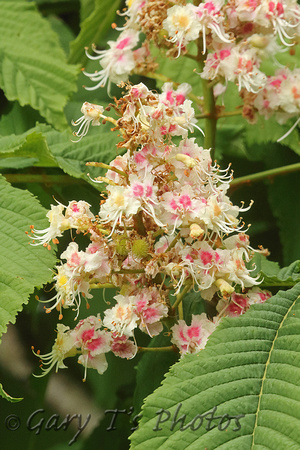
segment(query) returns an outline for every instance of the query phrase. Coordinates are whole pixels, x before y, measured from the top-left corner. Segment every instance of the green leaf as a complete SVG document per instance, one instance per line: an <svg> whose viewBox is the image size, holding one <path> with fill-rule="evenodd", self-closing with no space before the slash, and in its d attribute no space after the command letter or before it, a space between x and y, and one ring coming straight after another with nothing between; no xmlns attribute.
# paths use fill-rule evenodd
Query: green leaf
<svg viewBox="0 0 300 450"><path fill-rule="evenodd" d="M263 145L257 145L260 144L265 144L269 142L277 142L277 140L287 133L296 121L297 117L288 121L284 124L279 124L274 116L266 120L262 117L258 117L257 123L253 124L246 123L245 128L245 140L246 144L249 149L247 153L250 159L264 159L265 149ZM280 142L280 145L289 147L299 155L300 153L298 129L296 129L288 135L285 139Z"/></svg>
<svg viewBox="0 0 300 450"><path fill-rule="evenodd" d="M195 95L201 95L201 80L200 75L195 72L195 68L198 70L197 62L192 59L186 57L184 60L181 58L173 59L175 58L167 58L164 52L153 47L152 52L155 57L156 61L159 65L159 71L165 76L169 78L173 81L177 83L189 83L193 88ZM164 83L164 81L158 81L157 83L160 88ZM195 44L191 43L191 49L193 50Z"/></svg>
<svg viewBox="0 0 300 450"><path fill-rule="evenodd" d="M119 140L117 133L112 133L109 126L102 126L100 127L92 127L87 136L78 142L72 142L73 136L67 131L60 133L54 130L47 133L46 137L48 145L58 164L67 174L77 178L82 178L91 183L96 187L97 185L88 178L87 172L94 176L104 175L104 170L95 169L91 167L87 168L85 163L89 161L96 161L108 164L112 159L116 157L118 153L116 148L116 144Z"/></svg>
<svg viewBox="0 0 300 450"><path fill-rule="evenodd" d="M185 448L192 450L207 449L254 450L271 448L275 449L298 449L300 445L300 383L299 379L300 357L299 337L300 333L300 283L288 291L279 293L265 303L252 306L247 313L237 318L224 319L210 338L206 348L196 355L187 355L172 367L161 387L148 397L143 408L139 429L132 436L132 449L170 449L175 450Z"/></svg>
<svg viewBox="0 0 300 450"><path fill-rule="evenodd" d="M260 274L263 280L261 286L266 286L270 287L275 286L293 286L300 281L300 260L295 261L288 266L280 269L280 265L276 262L270 261L265 257L260 254L255 254L254 258L251 260L251 264L256 266L254 271L253 276Z"/></svg>
<svg viewBox="0 0 300 450"><path fill-rule="evenodd" d="M51 127L44 125L38 125L38 126L20 135L0 136L0 167L15 167L15 158L21 158L24 162L23 167L34 165L49 167L57 167L57 163L49 149L44 135Z"/></svg>
<svg viewBox="0 0 300 450"><path fill-rule="evenodd" d="M246 150L244 140L244 125L239 125L224 123L220 123L216 137L216 151L215 156L218 161L222 160L223 155L230 158L235 157L240 157L245 159L246 155ZM227 143L230 142L230 145Z"/></svg>
<svg viewBox="0 0 300 450"><path fill-rule="evenodd" d="M87 168L85 163L89 161L96 161L108 164L116 157L118 153L116 145L120 139L117 133L111 132L111 125L107 124L99 127L90 127L89 134L79 141L74 138L69 130L62 132L58 132L48 125L40 124L26 132L19 135L12 134L8 136L0 136L0 167L11 167L16 168L27 167L34 165L41 167L59 167L64 170L67 174L77 178L82 178L93 184L94 187L98 186L88 178L87 173L96 176L103 175L105 171L100 169Z"/></svg>
<svg viewBox="0 0 300 450"><path fill-rule="evenodd" d="M24 399L22 398L15 398L11 396L5 392L1 383L0 384L0 396L8 401L12 403L18 402L22 400Z"/></svg>
<svg viewBox="0 0 300 450"><path fill-rule="evenodd" d="M271 208L278 224L284 259L284 264L289 265L292 261L300 259L300 230L299 226L300 220L300 193L299 174L295 173L288 176L277 177L272 184L269 185L269 199Z"/></svg>
<svg viewBox="0 0 300 450"><path fill-rule="evenodd" d="M95 6L95 0L80 0L80 19L82 23L93 11Z"/></svg>
<svg viewBox="0 0 300 450"><path fill-rule="evenodd" d="M12 134L16 134L16 135L24 133L29 129L35 127L37 122L43 123L42 118L38 112L29 106L25 106L21 107L19 103L17 101L9 103L9 107L10 105L9 111L2 115L0 121L0 136L7 136Z"/></svg>
<svg viewBox="0 0 300 450"><path fill-rule="evenodd" d="M35 288L47 282L53 277L50 269L55 263L55 259L54 255L43 247L34 247L29 244L29 239L25 232L32 223L37 228L45 228L48 222L45 216L45 211L34 197L28 192L14 188L0 176L0 294L0 336L6 331L8 323L15 323L17 313L22 310L24 304L28 303L28 298ZM8 395L0 384L0 395L13 403L22 399L14 398Z"/></svg>
<svg viewBox="0 0 300 450"><path fill-rule="evenodd" d="M70 51L69 62L73 64L76 63L85 63L87 59L84 50L85 47L89 47L93 43L98 43L105 34L110 29L113 19L115 18L116 12L120 4L120 0L95 0L95 6L93 12L81 23L81 31L74 41L70 45Z"/></svg>
<svg viewBox="0 0 300 450"><path fill-rule="evenodd" d="M263 160L266 152L265 145L258 145L261 144L267 144L271 142L275 143L280 138L287 133L296 121L297 117L290 119L284 124L279 124L274 116L267 120L257 114L257 122L253 124L248 123L246 119L241 114L235 116L222 118L219 122L219 129L229 124L238 130L243 131L241 134L244 140L245 149L247 149L246 156L251 160ZM237 86L233 83L229 82L225 92L221 97L226 108L226 112L241 111L242 100L239 96ZM293 132L288 135L285 139L280 142L280 146L289 146L293 151L299 155L300 150L299 143L299 135L296 128ZM244 152L244 145L242 149Z"/></svg>
<svg viewBox="0 0 300 450"><path fill-rule="evenodd" d="M171 351L166 352L146 351L143 355L137 366L136 387L134 395L134 410L137 414L140 411L143 400L157 388L161 383L165 375L168 371L171 365L175 363L178 359L178 353ZM149 348L156 347L163 347L172 345L169 338L162 333L150 340Z"/></svg>
<svg viewBox="0 0 300 450"><path fill-rule="evenodd" d="M54 254L43 247L36 247L29 245L30 238L25 234L32 223L38 229L42 229L50 225L45 216L46 211L33 196L29 192L14 188L0 176L0 281L0 335L6 331L6 327L9 322L14 323L17 313L21 310L24 303L27 303L29 295L33 292L35 287L41 286L52 278L52 274L50 268L54 266L55 262Z"/></svg>
<svg viewBox="0 0 300 450"><path fill-rule="evenodd" d="M78 67L67 64L64 52L60 46L57 34L53 30L48 22L37 12L34 3L25 1L4 0L0 1L0 13L1 17L0 28L1 35L6 37L0 41L0 86L3 90L8 100L18 100L21 105L30 105L40 113L50 123L59 129L65 128L67 124L63 111L65 105L70 94L76 90L76 82L78 71Z"/></svg>

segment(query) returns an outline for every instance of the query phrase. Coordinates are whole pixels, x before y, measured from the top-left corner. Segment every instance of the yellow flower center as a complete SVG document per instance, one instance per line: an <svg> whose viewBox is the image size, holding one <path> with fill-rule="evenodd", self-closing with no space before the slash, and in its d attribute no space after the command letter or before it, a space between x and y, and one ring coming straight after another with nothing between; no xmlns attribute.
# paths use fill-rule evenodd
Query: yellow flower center
<svg viewBox="0 0 300 450"><path fill-rule="evenodd" d="M61 287L65 285L66 285L67 281L68 283L68 277L67 279L66 275L60 275L57 280L57 283L59 287Z"/></svg>
<svg viewBox="0 0 300 450"><path fill-rule="evenodd" d="M180 26L180 28L187 29L189 25L189 17L187 15L181 14L183 15L176 16L174 17L174 21L173 21L175 26L177 25L178 29Z"/></svg>
<svg viewBox="0 0 300 450"><path fill-rule="evenodd" d="M124 195L120 194L117 194L114 199L114 201L116 205L116 206L120 207L124 206L125 201L124 199Z"/></svg>

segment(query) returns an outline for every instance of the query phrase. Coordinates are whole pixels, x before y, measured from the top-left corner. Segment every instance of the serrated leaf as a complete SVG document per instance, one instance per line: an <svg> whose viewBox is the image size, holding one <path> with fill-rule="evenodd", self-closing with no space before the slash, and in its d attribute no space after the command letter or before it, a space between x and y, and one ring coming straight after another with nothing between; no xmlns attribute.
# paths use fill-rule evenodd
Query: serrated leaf
<svg viewBox="0 0 300 450"><path fill-rule="evenodd" d="M243 129L242 135L244 139L245 149L247 150L246 155L250 160L263 160L265 155L265 146L261 144L275 143L280 138L287 133L296 121L297 117L290 119L284 124L279 124L274 116L267 120L257 114L257 122L253 124L248 123L242 114L238 114L229 118L227 116L220 120L220 126L225 125L230 121L231 126L235 126L242 131ZM226 112L242 112L241 105L242 105L242 101L238 93L238 90L234 83L228 83L226 90L222 97L223 102L226 107ZM299 141L299 135L297 129L296 129L280 142L280 145L290 147L295 153L299 154L300 150Z"/></svg>
<svg viewBox="0 0 300 450"><path fill-rule="evenodd" d="M7 394L3 388L2 384L0 382L0 396L8 401L12 403L18 402L22 400L24 399L22 398L15 398L11 396L8 393Z"/></svg>
<svg viewBox="0 0 300 450"><path fill-rule="evenodd" d="M76 81L79 68L67 64L65 54L60 46L58 38L48 22L38 13L33 2L9 0L11 1L1 0L0 5L0 12L1 16L0 29L1 35L6 37L0 41L0 86L3 90L8 100L18 100L21 105L30 105L39 112L48 122L61 129L67 125L63 110L68 98L72 92L76 90Z"/></svg>
<svg viewBox="0 0 300 450"><path fill-rule="evenodd" d="M87 59L84 50L85 47L89 47L93 43L98 43L99 41L109 29L114 18L117 10L120 4L120 0L95 0L95 4L94 9L90 15L82 22L80 32L76 39L70 44L70 51L69 62L73 64L76 63L80 63L84 64Z"/></svg>
<svg viewBox="0 0 300 450"><path fill-rule="evenodd" d="M267 258L260 254L255 254L254 258L251 261L251 265L255 265L255 269L253 273L253 277L259 273L262 278L262 286L266 286L270 287L275 286L293 286L300 281L300 260L295 261L288 266L281 269L277 262L269 261Z"/></svg>
<svg viewBox="0 0 300 450"><path fill-rule="evenodd" d="M6 136L14 134L17 135L25 133L28 129L36 127L37 122L43 122L42 118L38 112L29 106L25 106L21 107L19 103L16 101L10 103L10 107L7 113L2 115L0 121L0 136Z"/></svg>
<svg viewBox="0 0 300 450"><path fill-rule="evenodd" d="M46 227L48 222L45 216L46 212L35 198L29 192L14 188L0 176L0 288L1 295L0 298L0 335L5 332L8 322L14 323L17 314L22 308L24 303L27 303L29 295L34 291L34 287L40 286L47 282L53 277L50 268L54 266L55 262L54 254L43 247L34 247L29 245L30 239L25 233L32 223L38 229L42 229Z"/></svg>
<svg viewBox="0 0 300 450"><path fill-rule="evenodd" d="M257 144L265 144L269 142L277 142L277 140L287 133L296 121L297 117L295 119L291 119L284 124L279 124L274 116L266 120L262 117L258 117L257 123L253 124L246 123L245 128L245 140L249 150L247 153L248 157L255 160L259 159L263 159L265 151L263 146ZM290 147L295 153L300 154L299 137L297 129L296 129L288 135L285 139L280 142L280 145Z"/></svg>
<svg viewBox="0 0 300 450"><path fill-rule="evenodd" d="M0 136L0 167L27 167L34 165L48 167L60 167L68 174L76 178L82 178L91 183L96 187L95 183L91 181L87 175L88 172L95 176L103 175L104 171L100 169L95 170L86 167L85 163L89 161L97 161L109 164L119 153L116 147L117 142L120 140L117 133L111 132L110 125L101 125L101 127L91 127L88 134L80 141L76 140L70 131L58 132L48 125L40 124L35 127L20 135Z"/></svg>
<svg viewBox="0 0 300 450"><path fill-rule="evenodd" d="M272 211L276 219L278 224L284 259L284 264L289 265L292 261L300 259L300 231L299 227L300 217L300 192L299 175L295 173L284 177L278 177L268 186L269 194L269 200Z"/></svg>
<svg viewBox="0 0 300 450"><path fill-rule="evenodd" d="M87 176L88 172L96 176L103 175L103 171L98 170L94 171L91 167L87 168L85 163L89 161L96 161L108 164L111 160L117 156L116 144L118 141L117 133L112 133L109 127L95 127L89 131L88 135L78 142L72 142L73 136L67 130L63 133L59 133L54 130L46 134L47 143L59 166L68 174L77 178L82 178L96 186L95 183L91 182Z"/></svg>
<svg viewBox="0 0 300 450"><path fill-rule="evenodd" d="M146 351L143 355L137 366L136 386L134 394L134 409L136 413L139 413L144 399L158 387L164 377L165 373L167 373L170 366L178 360L178 353L172 351L164 352ZM171 345L170 339L161 333L150 341L149 348L156 347L162 347Z"/></svg>
<svg viewBox="0 0 300 450"><path fill-rule="evenodd" d="M18 136L15 135L0 137L0 167L15 167L15 158L24 159L24 167L32 165L37 165L41 167L57 167L57 163L54 158L49 149L45 138L42 132L45 132L49 128L45 126L38 126L28 131L28 132Z"/></svg>
<svg viewBox="0 0 300 450"><path fill-rule="evenodd" d="M131 437L133 450L167 449L178 450L184 447L193 450L205 449L256 450L265 448L288 449L298 449L300 445L300 383L299 379L300 361L300 300L300 283L288 291L279 293L265 303L253 306L243 315L237 318L225 319L211 336L205 349L195 355L188 355L172 367L162 386L147 398L142 411L143 415L138 428Z"/></svg>

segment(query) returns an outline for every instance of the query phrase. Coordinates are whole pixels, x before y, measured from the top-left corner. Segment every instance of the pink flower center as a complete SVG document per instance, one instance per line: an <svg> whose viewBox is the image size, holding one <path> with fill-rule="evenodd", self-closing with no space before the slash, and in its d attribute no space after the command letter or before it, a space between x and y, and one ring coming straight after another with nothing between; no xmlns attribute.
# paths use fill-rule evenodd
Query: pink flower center
<svg viewBox="0 0 300 450"><path fill-rule="evenodd" d="M144 192L144 189L142 185L138 184L137 184L133 186L132 190L135 197L139 197L143 196Z"/></svg>
<svg viewBox="0 0 300 450"><path fill-rule="evenodd" d="M117 44L116 48L122 50L130 43L130 39L131 38L127 37L123 39Z"/></svg>
<svg viewBox="0 0 300 450"><path fill-rule="evenodd" d="M200 334L200 330L201 331L199 326L190 326L187 331L187 334L190 339L195 338L193 337L199 338Z"/></svg>
<svg viewBox="0 0 300 450"><path fill-rule="evenodd" d="M201 260L204 265L211 264L213 260L213 256L211 252L207 251L202 251L200 254L200 256Z"/></svg>
<svg viewBox="0 0 300 450"><path fill-rule="evenodd" d="M192 203L190 197L187 195L182 195L179 200L179 203L184 207L182 208L187 209L191 207Z"/></svg>

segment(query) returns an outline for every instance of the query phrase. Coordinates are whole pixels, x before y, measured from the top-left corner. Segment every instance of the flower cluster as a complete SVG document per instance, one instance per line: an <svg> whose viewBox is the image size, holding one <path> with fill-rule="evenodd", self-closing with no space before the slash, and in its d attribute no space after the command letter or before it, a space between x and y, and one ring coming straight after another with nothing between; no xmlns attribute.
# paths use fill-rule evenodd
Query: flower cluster
<svg viewBox="0 0 300 450"><path fill-rule="evenodd" d="M116 29L121 31L116 41L108 41L108 50L98 50L93 46L94 56L87 54L90 59L99 61L101 69L94 73L84 73L97 84L86 89L95 89L106 84L126 82L130 74L137 73L151 76L155 67L155 59L150 55L154 44L162 51L166 51L167 56L175 58L181 55L187 55L199 63L198 74L204 79L227 86L229 81L236 84L245 102L243 115L253 123L256 112L268 118L273 114L283 123L288 117L299 117L299 100L296 92L299 88L299 78L298 69L291 71L279 92L277 82L265 74L261 69L262 62L267 58L271 58L276 64L276 54L286 51L299 41L300 33L300 8L296 0L229 0L207 0L196 5L184 0L166 2L159 0L126 0L127 8L119 15L127 17L124 26L120 29L113 24ZM189 44L197 42L198 54L195 54L195 46ZM289 80L295 88L288 89ZM253 103L256 93L259 98ZM277 80L282 75L274 75Z"/></svg>
<svg viewBox="0 0 300 450"><path fill-rule="evenodd" d="M120 336L109 332L103 328L102 322L99 316L93 316L80 320L74 329L70 329L69 327L62 324L57 324L57 336L51 352L41 356L39 352L35 354L41 358L42 374L36 377L47 375L54 366L56 370L66 368L63 361L67 358L79 355L78 362L83 365L85 370L83 381L85 381L86 377L87 368L95 368L100 375L107 369L107 363L105 353L111 351L118 356L124 358L129 358L135 355L136 351L135 344L124 336Z"/></svg>
<svg viewBox="0 0 300 450"><path fill-rule="evenodd" d="M278 123L283 124L289 119L300 114L300 69L296 69L292 71L287 68L284 68L277 71L274 76L268 76L264 89L260 91L257 95L249 96L245 95L245 105L244 107L245 115L251 122L255 121L256 115L257 113L264 116L267 120L274 114Z"/></svg>
<svg viewBox="0 0 300 450"><path fill-rule="evenodd" d="M205 314L193 316L191 326L186 325L180 312L177 325L177 308L186 292L192 289L198 293L200 298L217 306L220 316L233 314L231 304L239 304L237 298L245 298L241 312L247 309L257 292L251 289L260 283L257 277L252 276L249 264L254 254L240 214L251 207L233 205L228 195L232 175L229 167L223 171L211 158L210 151L199 146L189 135L197 126L192 103L187 97L192 87L186 84L179 85L176 90L171 83L165 83L160 94L150 91L144 84L126 85L127 93L113 105L119 117L114 124L123 139L117 146L126 152L116 157L107 167L105 176L97 177L95 181L106 184L100 209L95 216L91 213L89 203L72 201L66 206L59 203L47 214L50 224L46 230L31 230L36 244L50 245L51 240L57 241L65 230L73 229L89 238L85 249L80 249L76 242L72 241L61 255L61 263L57 265L54 277L56 292L46 312L57 309L61 321L64 308L73 308L78 316L83 298L87 304L93 297L93 288L114 287L119 292L114 296L115 303L106 309L102 318L92 316L80 321L73 331L59 324L57 338L51 353L40 357L49 367L64 368L64 358L79 354L79 361L86 368L94 368L101 374L106 368L105 352L111 351L118 356L130 358L137 354L136 333L137 327L151 337L165 331L171 335L171 341L181 353L200 351L204 347L210 334L215 328L219 319L210 320ZM96 105L89 106L85 103L82 110L84 115L75 123L87 133L89 124L98 125L97 113L102 115L103 107ZM100 163L89 163L103 167Z"/></svg>

